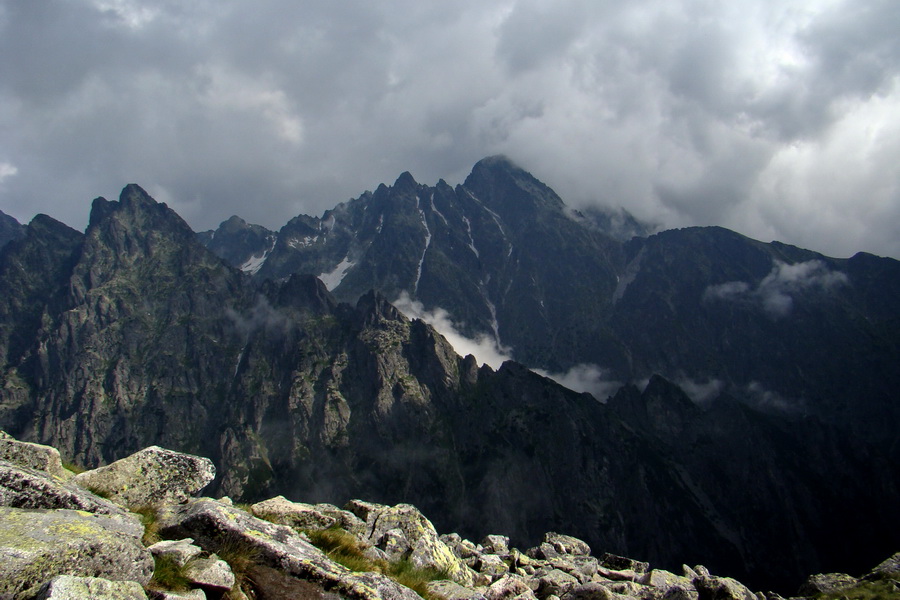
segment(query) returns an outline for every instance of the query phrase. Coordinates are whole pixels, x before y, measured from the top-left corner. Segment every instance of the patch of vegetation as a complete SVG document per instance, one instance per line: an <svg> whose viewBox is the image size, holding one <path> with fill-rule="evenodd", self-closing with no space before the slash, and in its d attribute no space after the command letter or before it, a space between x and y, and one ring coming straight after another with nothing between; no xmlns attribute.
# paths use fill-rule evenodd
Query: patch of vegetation
<svg viewBox="0 0 900 600"><path fill-rule="evenodd" d="M184 566L178 564L176 560L170 556L154 556L155 565L152 577L147 587L152 590L163 590L177 592L185 592L191 590L190 581L184 574Z"/></svg>
<svg viewBox="0 0 900 600"><path fill-rule="evenodd" d="M900 583L890 579L884 579L873 581L862 581L856 585L830 594L822 594L815 596L820 600L900 600Z"/></svg>
<svg viewBox="0 0 900 600"><path fill-rule="evenodd" d="M142 537L142 543L148 547L160 541L158 515L158 507L150 505L132 509L132 512L138 515L144 528L144 533Z"/></svg>
<svg viewBox="0 0 900 600"><path fill-rule="evenodd" d="M251 575L253 569L260 561L260 553L259 549L251 545L244 540L236 536L226 538L215 554L229 565L235 577L235 583L232 589L225 597L232 598L237 598L241 597L240 591L252 590L255 584Z"/></svg>
<svg viewBox="0 0 900 600"><path fill-rule="evenodd" d="M87 471L88 469L72 462L63 461L62 464L63 468L74 474L80 474Z"/></svg>
<svg viewBox="0 0 900 600"><path fill-rule="evenodd" d="M338 526L322 530L304 530L312 544L321 550L332 560L355 572L376 572L386 575L398 583L411 589L427 600L437 600L429 594L426 586L430 581L449 579L449 573L438 569L417 567L406 558L393 563L381 560L372 560L364 555L365 548L356 537Z"/></svg>

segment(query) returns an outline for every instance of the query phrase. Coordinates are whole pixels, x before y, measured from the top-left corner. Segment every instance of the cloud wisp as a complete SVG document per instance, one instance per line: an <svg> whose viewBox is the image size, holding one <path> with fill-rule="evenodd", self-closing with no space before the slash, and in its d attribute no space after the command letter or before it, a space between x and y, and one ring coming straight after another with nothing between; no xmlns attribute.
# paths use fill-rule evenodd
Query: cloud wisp
<svg viewBox="0 0 900 600"><path fill-rule="evenodd" d="M703 293L703 302L718 301L739 301L759 304L771 318L777 319L789 316L794 306L794 298L805 290L816 289L826 291L849 284L849 280L845 273L830 270L825 263L819 260L812 260L804 262L789 264L777 261L769 274L755 286L743 281L736 281L710 286Z"/></svg>

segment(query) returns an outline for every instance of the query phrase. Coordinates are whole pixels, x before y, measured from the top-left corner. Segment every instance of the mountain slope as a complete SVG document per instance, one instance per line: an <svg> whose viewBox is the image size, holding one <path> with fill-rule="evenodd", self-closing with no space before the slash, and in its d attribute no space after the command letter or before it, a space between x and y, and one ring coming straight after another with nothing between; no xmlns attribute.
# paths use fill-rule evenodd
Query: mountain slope
<svg viewBox="0 0 900 600"><path fill-rule="evenodd" d="M596 548L652 560L662 566L687 558L744 577L755 585L793 584L807 572L873 562L890 551L900 527L896 511L898 463L879 436L848 438L845 430L809 412L771 415L720 392L707 407L696 405L674 383L652 376L645 389L627 385L605 404L586 394L576 394L510 361L496 371L456 355L449 343L423 322L403 317L380 292L367 291L353 305L340 302L312 275L292 275L280 280L254 278L224 263L169 208L150 199L138 186L127 186L117 202L95 199L84 236L46 218L34 219L25 237L0 251L0 289L20 292L4 295L0 312L0 426L17 437L52 444L78 463L95 466L153 444L213 457L219 467L216 489L236 498L257 499L279 493L307 501L344 502L354 496L385 503L411 502L432 515L440 528L478 538L480 522L510 533L523 547L549 529L582 536ZM377 230L406 231L408 249L417 250L397 268L396 284L415 282L423 292L432 248L460 231L428 225L440 212L449 223L467 222L455 211L465 202L478 254L493 242L500 251L484 258L492 273L516 290L532 279L518 265L543 251L525 245L519 253L508 245L545 233L526 218L511 224L500 220L515 199L502 190L531 185L537 191L529 209L555 212L561 203L522 172L471 187L492 198L490 205L468 189L438 185L432 211L424 189L406 176L366 197L376 208L347 206L319 221L297 218L290 231L321 237L302 246L301 238L280 236L270 257L296 240L295 250L320 245L352 258L371 276L392 271L352 252L382 244ZM870 284L852 287L868 311L886 328L894 315L891 301L877 293L879 276L891 275L892 264L857 256ZM602 275L617 261L626 270L644 247L644 256L653 256L653 238L638 243L646 246L621 246L611 238L597 237L596 243L610 245L615 261L607 256L586 263ZM622 299L649 285L643 297L657 298L649 272L638 268ZM614 276L569 284L610 285L598 303L616 312ZM753 272L750 266L721 274L724 284L765 274L765 255ZM362 285L349 270L340 285ZM461 237L463 255L479 258ZM790 296L798 311L807 295ZM313 260L312 252L280 255ZM352 236L351 224L370 235Z"/></svg>

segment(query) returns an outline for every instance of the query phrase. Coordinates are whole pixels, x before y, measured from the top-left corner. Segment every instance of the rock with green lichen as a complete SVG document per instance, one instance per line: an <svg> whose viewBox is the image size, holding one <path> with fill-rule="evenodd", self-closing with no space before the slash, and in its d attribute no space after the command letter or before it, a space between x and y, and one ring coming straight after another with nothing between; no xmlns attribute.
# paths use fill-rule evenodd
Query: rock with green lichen
<svg viewBox="0 0 900 600"><path fill-rule="evenodd" d="M473 584L475 573L463 563L439 537L433 524L414 506L402 503L392 507L354 501L348 504L348 509L354 512L359 511L357 515L366 520L367 542L386 551L388 546L395 550L403 545L398 543L395 535L391 534L392 530L399 530L405 538L407 549L404 553L404 558L408 558L413 565L419 568L429 568L447 573L449 578L464 586Z"/></svg>
<svg viewBox="0 0 900 600"><path fill-rule="evenodd" d="M147 596L143 588L139 583L131 581L112 581L105 579L93 577L78 577L66 575L62 575L53 578L40 591L35 600L146 600Z"/></svg>
<svg viewBox="0 0 900 600"><path fill-rule="evenodd" d="M338 520L334 517L323 513L317 508L311 505L287 500L284 496L278 496L268 500L254 504L250 508L251 513L258 517L271 522L286 525L299 530L305 529L314 530L326 529L336 524Z"/></svg>
<svg viewBox="0 0 900 600"><path fill-rule="evenodd" d="M252 556L255 564L279 571L288 577L309 582L320 590L328 590L351 600L421 600L416 593L381 574L352 572L331 560L299 534L289 527L271 523L255 517L244 511L208 498L200 498L181 505L168 505L158 515L161 535L174 538L192 537L204 550L224 556L240 554L246 557Z"/></svg>
<svg viewBox="0 0 900 600"><path fill-rule="evenodd" d="M63 468L59 451L55 448L44 445L18 441L10 437L0 438L0 461L5 461L20 466L46 472L51 475L65 480L73 475Z"/></svg>
<svg viewBox="0 0 900 600"><path fill-rule="evenodd" d="M106 578L115 581L135 581L144 586L150 579L154 565L152 554L141 544L140 537L144 529L133 521L109 515L102 515L70 510L35 510L0 507L0 600L16 600L30 598L49 580L58 575L89 576Z"/></svg>
<svg viewBox="0 0 900 600"><path fill-rule="evenodd" d="M131 508L168 503L182 503L208 485L215 478L215 468L211 460L158 447L152 446L103 467L76 475L73 480L76 484L103 494L115 503Z"/></svg>
<svg viewBox="0 0 900 600"><path fill-rule="evenodd" d="M0 506L35 509L65 509L80 510L93 513L124 516L129 514L117 505L73 483L50 475L45 471L40 471L0 461Z"/></svg>

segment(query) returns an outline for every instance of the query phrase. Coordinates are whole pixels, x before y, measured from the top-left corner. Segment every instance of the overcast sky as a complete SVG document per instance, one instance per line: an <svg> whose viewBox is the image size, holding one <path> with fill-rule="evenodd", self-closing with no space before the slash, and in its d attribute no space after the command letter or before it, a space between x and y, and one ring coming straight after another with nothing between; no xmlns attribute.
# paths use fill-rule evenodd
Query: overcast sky
<svg viewBox="0 0 900 600"><path fill-rule="evenodd" d="M669 227L720 224L764 241L776 239L844 258L862 250L900 258L900 3L896 0L807 1L565 0L271 0L0 0L0 209L25 222L41 211L83 230L93 197L116 198L123 185L134 181L179 212L197 230L212 228L233 214L275 229L300 212L314 215L408 171L421 183L461 183L476 160L502 152L556 190L569 205L623 206L637 216Z"/></svg>

